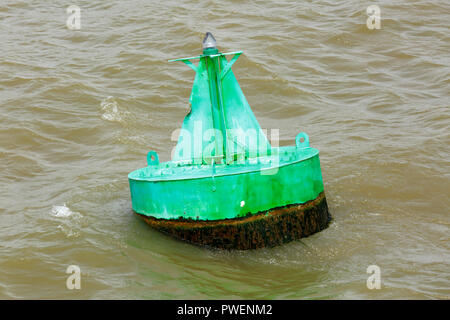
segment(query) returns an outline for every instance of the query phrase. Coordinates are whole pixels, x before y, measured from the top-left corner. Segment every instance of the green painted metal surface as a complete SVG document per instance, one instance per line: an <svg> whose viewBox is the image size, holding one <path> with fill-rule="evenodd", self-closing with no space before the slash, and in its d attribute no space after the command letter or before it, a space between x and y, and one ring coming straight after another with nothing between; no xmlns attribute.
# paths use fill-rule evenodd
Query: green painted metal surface
<svg viewBox="0 0 450 320"><path fill-rule="evenodd" d="M173 158L174 161L185 160L191 160L195 163L211 163L213 158L222 159L230 164L236 156L241 155L248 157L256 156L270 152L271 147L266 137L262 131L231 69L231 67L243 52L220 53L214 48L206 48L201 56L189 58L170 60L171 61L182 61L192 68L196 73L190 99L191 110L184 120ZM226 60L226 55L234 55L230 61ZM198 66L194 65L190 60L198 60Z"/></svg>
<svg viewBox="0 0 450 320"><path fill-rule="evenodd" d="M141 214L167 219L188 218L204 220L212 220L239 217L294 203L303 203L316 198L323 189L323 185L319 160L318 151L312 148L300 149L293 147L280 148L281 156L266 157L255 164L248 163L237 165L217 165L177 166L170 162L137 170L129 174L133 210Z"/></svg>
<svg viewBox="0 0 450 320"><path fill-rule="evenodd" d="M157 218L170 219L186 218L204 220L232 219L286 205L302 203L315 199L324 189L322 179L318 150L309 147L309 136L305 133L299 133L295 139L296 143L293 147L272 148L267 138L261 129L231 69L233 65L242 52L220 53L215 47L215 39L209 34L205 37L203 54L197 57L170 60L184 62L195 71L195 78L190 98L191 110L184 120L172 161L161 163L156 152L150 151L147 156L147 167L130 172L129 179L133 210L140 214ZM198 65L193 64L191 60L198 60ZM226 55L233 56L228 62Z"/></svg>

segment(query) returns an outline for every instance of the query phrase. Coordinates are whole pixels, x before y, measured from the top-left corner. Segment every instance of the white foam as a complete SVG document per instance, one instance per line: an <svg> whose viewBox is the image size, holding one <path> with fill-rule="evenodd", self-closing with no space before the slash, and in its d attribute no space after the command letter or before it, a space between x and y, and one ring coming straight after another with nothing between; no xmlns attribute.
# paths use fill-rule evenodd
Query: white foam
<svg viewBox="0 0 450 320"><path fill-rule="evenodd" d="M109 96L101 102L101 109L103 113L101 117L105 120L110 121L115 121L120 122L122 119L121 113L119 112L119 108L118 104L112 96Z"/></svg>
<svg viewBox="0 0 450 320"><path fill-rule="evenodd" d="M66 205L66 204L61 205L63 206L53 206L51 211L54 216L57 217L68 217L75 214L76 216L81 215L77 212L74 212L69 209Z"/></svg>

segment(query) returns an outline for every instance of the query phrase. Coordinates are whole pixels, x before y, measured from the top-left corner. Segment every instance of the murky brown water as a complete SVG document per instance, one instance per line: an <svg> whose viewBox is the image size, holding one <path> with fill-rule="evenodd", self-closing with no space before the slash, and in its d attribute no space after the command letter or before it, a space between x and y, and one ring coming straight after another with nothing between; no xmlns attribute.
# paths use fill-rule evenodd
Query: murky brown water
<svg viewBox="0 0 450 320"><path fill-rule="evenodd" d="M75 1L81 9L81 31L66 28L66 5L58 1L1 1L0 10L0 298L160 298L345 299L450 298L450 221L449 217L450 163L450 80L449 2L445 0L419 1L376 1L381 9L381 30L368 30L366 25L368 1L253 1L246 5L238 1L126 1ZM327 230L305 239L275 248L244 252L227 252L204 249L179 242L152 230L132 213L127 173L146 164L146 151L154 149L167 161L174 144L170 134L182 124L194 75L183 63L167 63L167 59L199 55L202 40L205 31L213 32L222 51L244 50L244 55L232 67L263 129L280 128L281 145L293 145L295 135L302 130L310 135L312 145L320 150L326 195L334 221ZM82 290L66 290L66 267L74 264L82 268ZM382 289L369 290L366 285L368 265L380 266Z"/></svg>

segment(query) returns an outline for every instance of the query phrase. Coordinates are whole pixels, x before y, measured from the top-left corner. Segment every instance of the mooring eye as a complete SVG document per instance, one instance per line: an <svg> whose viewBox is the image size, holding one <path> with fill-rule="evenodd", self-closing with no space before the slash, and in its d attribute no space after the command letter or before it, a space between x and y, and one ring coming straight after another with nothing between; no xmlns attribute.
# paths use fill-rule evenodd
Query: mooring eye
<svg viewBox="0 0 450 320"><path fill-rule="evenodd" d="M296 146L300 148L308 148L309 146L309 138L307 134L303 132L300 132L296 137L295 142L296 140Z"/></svg>
<svg viewBox="0 0 450 320"><path fill-rule="evenodd" d="M147 165L158 165L159 163L159 158L157 153L155 152L157 151L149 151L147 155Z"/></svg>

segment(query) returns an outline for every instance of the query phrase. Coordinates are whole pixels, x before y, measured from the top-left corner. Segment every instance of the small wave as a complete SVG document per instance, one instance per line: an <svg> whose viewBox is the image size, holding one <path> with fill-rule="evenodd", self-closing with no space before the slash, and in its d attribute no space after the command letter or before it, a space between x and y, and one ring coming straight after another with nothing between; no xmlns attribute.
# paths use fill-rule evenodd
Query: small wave
<svg viewBox="0 0 450 320"><path fill-rule="evenodd" d="M106 99L102 100L101 105L101 109L103 113L101 117L105 120L110 121L118 122L122 122L123 118L123 114L124 113L119 110L119 106L116 100L112 96L108 96Z"/></svg>
<svg viewBox="0 0 450 320"><path fill-rule="evenodd" d="M80 213L71 211L66 205L66 204L61 205L63 206L53 206L51 212L55 217L68 217L73 215L76 216L81 216L81 214Z"/></svg>

